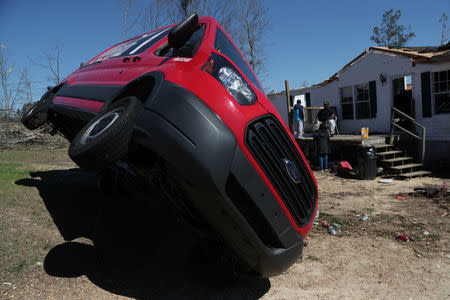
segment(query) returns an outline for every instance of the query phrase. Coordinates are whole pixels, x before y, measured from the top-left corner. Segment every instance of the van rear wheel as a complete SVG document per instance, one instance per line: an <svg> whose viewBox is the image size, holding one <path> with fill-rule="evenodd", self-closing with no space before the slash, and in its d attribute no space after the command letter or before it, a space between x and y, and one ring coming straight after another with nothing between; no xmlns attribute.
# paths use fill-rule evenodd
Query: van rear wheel
<svg viewBox="0 0 450 300"><path fill-rule="evenodd" d="M55 95L55 93L47 92L42 98L41 100L33 104L29 110L25 112L22 116L21 121L24 126L30 130L36 129L44 124L47 120L47 115L49 106Z"/></svg>

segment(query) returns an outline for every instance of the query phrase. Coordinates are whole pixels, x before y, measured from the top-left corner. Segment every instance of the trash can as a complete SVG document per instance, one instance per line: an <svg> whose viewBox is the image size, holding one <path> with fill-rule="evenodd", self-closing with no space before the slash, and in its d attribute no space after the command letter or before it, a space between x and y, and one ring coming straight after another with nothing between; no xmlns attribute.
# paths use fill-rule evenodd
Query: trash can
<svg viewBox="0 0 450 300"><path fill-rule="evenodd" d="M367 179L372 180L376 178L377 170L377 159L375 151L375 148L372 146L363 146L358 149L358 155L357 157L359 169L359 173L360 179Z"/></svg>

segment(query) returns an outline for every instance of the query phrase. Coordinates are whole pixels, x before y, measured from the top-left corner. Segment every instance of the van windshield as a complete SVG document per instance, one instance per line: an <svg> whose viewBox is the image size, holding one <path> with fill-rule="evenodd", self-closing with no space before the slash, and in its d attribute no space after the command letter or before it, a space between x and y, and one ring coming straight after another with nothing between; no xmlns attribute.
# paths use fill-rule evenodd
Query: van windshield
<svg viewBox="0 0 450 300"><path fill-rule="evenodd" d="M158 41L169 33L174 27L170 27L164 29L145 34L118 44L110 49L101 54L92 60L89 64L98 63L104 60L125 56L136 55L141 53L150 47Z"/></svg>

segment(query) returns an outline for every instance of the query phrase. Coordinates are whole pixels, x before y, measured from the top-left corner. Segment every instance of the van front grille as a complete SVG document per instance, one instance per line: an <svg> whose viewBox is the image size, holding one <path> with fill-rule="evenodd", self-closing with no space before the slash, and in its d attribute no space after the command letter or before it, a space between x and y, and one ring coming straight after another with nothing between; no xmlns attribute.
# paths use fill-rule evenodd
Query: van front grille
<svg viewBox="0 0 450 300"><path fill-rule="evenodd" d="M277 120L273 115L267 115L253 121L247 125L245 141L246 145L250 152L266 175L281 198L299 228L308 224L312 217L317 196L317 191L312 177L305 163L300 154L282 125ZM297 169L300 175L300 182L296 183L289 174L285 164L286 160L292 162Z"/></svg>

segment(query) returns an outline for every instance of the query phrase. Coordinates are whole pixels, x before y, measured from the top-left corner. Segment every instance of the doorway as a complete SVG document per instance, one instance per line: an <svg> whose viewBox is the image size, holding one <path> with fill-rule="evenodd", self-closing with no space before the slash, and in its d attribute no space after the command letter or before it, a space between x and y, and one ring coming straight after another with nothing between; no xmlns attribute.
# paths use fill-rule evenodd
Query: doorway
<svg viewBox="0 0 450 300"><path fill-rule="evenodd" d="M411 74L406 76L396 77L393 78L393 106L399 110L415 119L415 105L413 97L412 88L412 78ZM409 130L413 130L414 128L413 124L410 120L401 119L397 124L402 127Z"/></svg>

